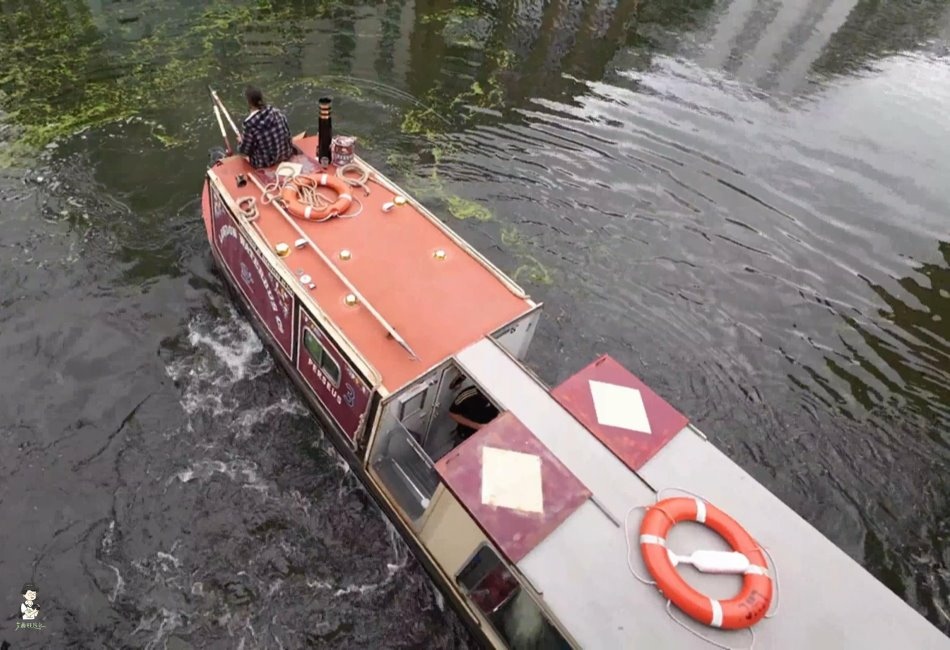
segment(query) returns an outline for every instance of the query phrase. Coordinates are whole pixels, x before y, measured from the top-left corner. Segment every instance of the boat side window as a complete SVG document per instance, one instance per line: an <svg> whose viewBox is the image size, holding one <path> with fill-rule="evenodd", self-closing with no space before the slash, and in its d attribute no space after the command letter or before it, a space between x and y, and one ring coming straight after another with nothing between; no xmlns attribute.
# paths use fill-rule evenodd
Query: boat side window
<svg viewBox="0 0 950 650"><path fill-rule="evenodd" d="M411 417L423 412L427 395L429 390L429 384L425 383L418 386L400 399L399 421L404 422Z"/></svg>
<svg viewBox="0 0 950 650"><path fill-rule="evenodd" d="M512 650L570 650L570 646L533 599L522 589L520 584L489 545L483 543L456 576L458 584L477 608L485 615L497 632L509 645Z"/></svg>
<svg viewBox="0 0 950 650"><path fill-rule="evenodd" d="M336 361L332 358L309 328L304 328L304 345L313 362L323 371L334 385L338 387L340 382L341 372L340 368Z"/></svg>

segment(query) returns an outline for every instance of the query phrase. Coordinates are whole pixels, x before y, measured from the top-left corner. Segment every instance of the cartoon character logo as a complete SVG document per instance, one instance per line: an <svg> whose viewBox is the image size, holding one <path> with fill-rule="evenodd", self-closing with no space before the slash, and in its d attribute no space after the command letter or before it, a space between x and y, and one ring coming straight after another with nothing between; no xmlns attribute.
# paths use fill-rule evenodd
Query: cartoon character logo
<svg viewBox="0 0 950 650"><path fill-rule="evenodd" d="M26 583L23 588L21 593L24 601L21 605L22 618L25 620L34 620L38 617L40 608L36 601L37 597L37 587L31 583Z"/></svg>
<svg viewBox="0 0 950 650"><path fill-rule="evenodd" d="M349 407L353 407L355 402L355 397L356 397L354 388L350 383L346 383L345 387L346 391L345 396L344 394L343 399Z"/></svg>
<svg viewBox="0 0 950 650"><path fill-rule="evenodd" d="M253 284L253 279L252 275L249 270L243 262L241 262L241 276L245 283L249 286Z"/></svg>

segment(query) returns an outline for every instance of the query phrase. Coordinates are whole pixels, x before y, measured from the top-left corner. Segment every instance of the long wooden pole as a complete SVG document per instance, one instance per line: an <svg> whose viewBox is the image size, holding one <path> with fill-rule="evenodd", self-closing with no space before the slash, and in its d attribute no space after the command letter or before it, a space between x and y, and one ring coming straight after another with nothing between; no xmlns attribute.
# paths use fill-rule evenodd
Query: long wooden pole
<svg viewBox="0 0 950 650"><path fill-rule="evenodd" d="M226 152L228 156L232 155L233 151L230 144L222 119L220 111L217 105L214 105L213 107L215 115L217 121L226 147Z"/></svg>
<svg viewBox="0 0 950 650"><path fill-rule="evenodd" d="M227 120L234 132L236 136L240 137L240 132L237 126L236 126L227 109L214 90L209 85L208 88L213 99Z"/></svg>

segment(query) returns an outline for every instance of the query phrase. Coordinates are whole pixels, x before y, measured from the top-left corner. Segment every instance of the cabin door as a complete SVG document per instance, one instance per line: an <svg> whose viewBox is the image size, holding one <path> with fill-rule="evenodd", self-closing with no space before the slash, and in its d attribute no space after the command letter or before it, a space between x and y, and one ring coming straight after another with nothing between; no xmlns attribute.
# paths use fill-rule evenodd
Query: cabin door
<svg viewBox="0 0 950 650"><path fill-rule="evenodd" d="M452 435L456 426L455 421L448 417L448 410L457 392L461 389L461 385L452 388L452 383L462 374L454 363L446 367L440 375L436 396L425 430L425 436L422 442L423 447L433 459L439 458L452 447L453 442Z"/></svg>

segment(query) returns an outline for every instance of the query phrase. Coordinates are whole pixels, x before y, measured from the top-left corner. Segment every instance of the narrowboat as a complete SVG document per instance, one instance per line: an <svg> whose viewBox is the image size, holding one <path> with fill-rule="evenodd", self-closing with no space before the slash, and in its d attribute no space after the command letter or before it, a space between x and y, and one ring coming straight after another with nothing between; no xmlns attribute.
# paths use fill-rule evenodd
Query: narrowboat
<svg viewBox="0 0 950 650"><path fill-rule="evenodd" d="M487 648L656 648L883 649L948 650L947 637L721 452L687 418L609 355L599 357L554 388L548 387L524 365L543 306L409 194L355 153L353 139L332 136L329 99L322 99L317 135L294 137L295 156L272 168L254 169L243 156L225 155L212 162L204 180L202 211L213 260L264 341L325 428L325 433L408 543L436 586ZM482 421L456 419L467 399L482 400ZM237 130L217 96L214 107L223 133L222 114Z"/></svg>

